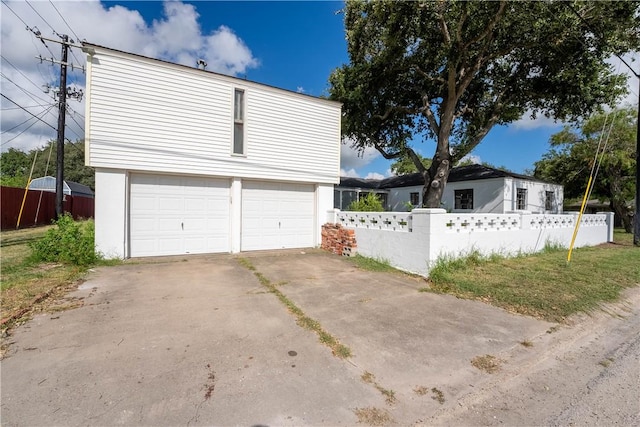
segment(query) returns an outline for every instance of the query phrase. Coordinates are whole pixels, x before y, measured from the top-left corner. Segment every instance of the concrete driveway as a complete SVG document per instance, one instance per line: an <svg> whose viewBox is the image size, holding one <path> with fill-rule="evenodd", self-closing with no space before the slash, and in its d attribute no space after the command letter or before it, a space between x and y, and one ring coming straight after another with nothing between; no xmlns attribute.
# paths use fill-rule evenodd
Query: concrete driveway
<svg viewBox="0 0 640 427"><path fill-rule="evenodd" d="M83 299L83 306L71 310L39 315L13 332L13 346L2 363L2 425L289 425L420 424L438 411L444 411L473 388L491 380L491 375L472 367L469 360L488 353L504 360L504 370L524 359L528 350L518 342L542 338L552 324L516 315L479 303L418 291L425 281L400 274L361 271L346 259L315 250L242 254L253 266L310 317L352 350L351 359L337 359L319 340L316 334L297 325L294 315L233 255L199 256L146 260L114 267L98 268L71 297Z"/></svg>

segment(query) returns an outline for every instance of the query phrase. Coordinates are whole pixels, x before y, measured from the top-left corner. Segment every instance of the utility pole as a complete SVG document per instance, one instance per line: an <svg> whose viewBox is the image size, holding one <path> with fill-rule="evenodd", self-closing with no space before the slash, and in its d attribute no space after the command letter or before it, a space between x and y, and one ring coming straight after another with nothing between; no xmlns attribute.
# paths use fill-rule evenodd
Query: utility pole
<svg viewBox="0 0 640 427"><path fill-rule="evenodd" d="M68 47L68 35L62 35L62 51L60 77L59 108L57 139L56 186L56 217L60 218L63 214L64 164L64 147L65 131L66 109L66 100L67 94L66 87L67 69Z"/></svg>
<svg viewBox="0 0 640 427"><path fill-rule="evenodd" d="M63 41L58 41L43 37L39 31L34 33L44 44L46 40L61 44L61 60L59 61L53 58L44 58L40 56L35 57L41 60L61 65L59 87L57 92L59 112L58 119L56 148L57 150L56 173L56 205L55 203L56 215L58 218L64 214L63 203L64 197L63 193L64 189L64 147L65 135L66 105L67 97L72 97L80 101L83 95L82 91L72 90L66 86L67 76L67 66L76 67L81 68L84 72L84 67L68 63L68 51L70 47L74 46L74 40L70 40L67 35L61 35L56 33Z"/></svg>
<svg viewBox="0 0 640 427"><path fill-rule="evenodd" d="M637 125L636 146L636 181L635 204L635 211L633 219L634 227L634 235L633 242L636 247L640 247L640 75L636 73L639 82L638 89L639 87L638 111Z"/></svg>

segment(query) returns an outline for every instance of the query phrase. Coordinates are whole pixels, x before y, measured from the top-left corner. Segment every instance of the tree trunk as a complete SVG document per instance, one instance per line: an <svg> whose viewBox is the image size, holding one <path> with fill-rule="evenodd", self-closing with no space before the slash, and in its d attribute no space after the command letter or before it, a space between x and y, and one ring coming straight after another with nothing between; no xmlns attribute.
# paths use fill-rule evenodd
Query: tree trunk
<svg viewBox="0 0 640 427"><path fill-rule="evenodd" d="M623 227L627 233L633 233L633 225L630 214L630 210L628 209L625 201L618 200L615 198L611 198L610 203L611 208L614 212L621 220Z"/></svg>
<svg viewBox="0 0 640 427"><path fill-rule="evenodd" d="M423 175L425 182L423 189L423 202L422 206L425 208L440 208L444 189L451 169L451 157L447 149L447 152L436 152L431 165L427 172L423 173Z"/></svg>

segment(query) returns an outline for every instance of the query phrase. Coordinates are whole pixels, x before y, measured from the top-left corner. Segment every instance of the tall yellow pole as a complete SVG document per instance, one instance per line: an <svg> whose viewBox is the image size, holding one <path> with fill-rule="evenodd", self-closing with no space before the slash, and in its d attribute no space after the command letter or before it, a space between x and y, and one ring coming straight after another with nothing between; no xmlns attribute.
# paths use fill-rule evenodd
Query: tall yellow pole
<svg viewBox="0 0 640 427"><path fill-rule="evenodd" d="M572 239L571 241L567 258L567 263L570 263L573 248L581 221L586 205L588 195L589 195L592 183L592 176L590 176L586 190L583 198L582 203L576 224L575 223Z"/></svg>
<svg viewBox="0 0 640 427"><path fill-rule="evenodd" d="M27 196L30 183L31 183L32 176L38 152L36 150L35 152L34 159L30 172L27 184L25 188L25 190L19 214L17 221L16 229L19 229L20 222Z"/></svg>

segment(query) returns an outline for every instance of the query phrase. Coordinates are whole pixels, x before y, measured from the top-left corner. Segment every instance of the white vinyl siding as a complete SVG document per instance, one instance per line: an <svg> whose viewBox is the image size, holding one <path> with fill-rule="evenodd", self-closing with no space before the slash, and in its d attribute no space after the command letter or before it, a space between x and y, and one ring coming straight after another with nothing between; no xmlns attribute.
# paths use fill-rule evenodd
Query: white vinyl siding
<svg viewBox="0 0 640 427"><path fill-rule="evenodd" d="M208 72L96 47L87 79L90 103L87 108L89 162L92 167L176 173L182 173L332 184L338 182L340 151L340 104ZM233 116L234 84L242 83L244 93L243 148L244 156L234 156L230 146L233 142L233 126L228 122Z"/></svg>
<svg viewBox="0 0 640 427"><path fill-rule="evenodd" d="M229 227L230 223L229 206L229 180L219 179L139 174L132 174L130 188L130 253L132 257L223 252L230 252Z"/></svg>
<svg viewBox="0 0 640 427"><path fill-rule="evenodd" d="M314 246L315 220L315 189L313 185L265 182L244 181L242 191L242 228L241 251L254 250L290 248L302 248Z"/></svg>

